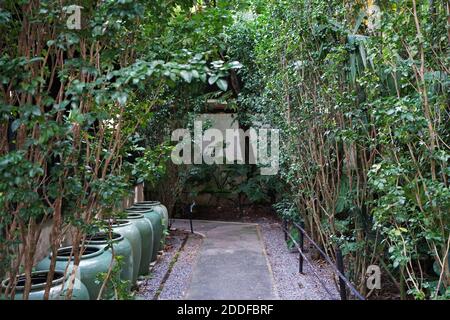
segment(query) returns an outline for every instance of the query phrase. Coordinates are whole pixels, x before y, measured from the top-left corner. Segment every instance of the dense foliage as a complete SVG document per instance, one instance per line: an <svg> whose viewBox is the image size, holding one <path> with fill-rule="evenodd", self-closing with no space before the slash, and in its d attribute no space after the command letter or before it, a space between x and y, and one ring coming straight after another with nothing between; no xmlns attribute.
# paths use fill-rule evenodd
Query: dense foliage
<svg viewBox="0 0 450 320"><path fill-rule="evenodd" d="M82 29L67 29L70 1L40 0L2 1L0 5L0 275L14 276L23 271L27 276L26 292L30 287L30 278L43 226L51 224L51 249L54 254L68 232L72 243L77 244L107 216L120 214L121 202L135 184L145 181L148 194L164 202L171 212L184 191L194 196L205 189L233 197L237 195L255 203L270 202L284 219L304 222L309 233L333 257L339 248L345 257L347 275L366 297L387 293L403 299L450 298L449 248L450 244L449 132L449 6L443 2L423 0L370 1L300 0L227 0L206 1L84 0L76 2L82 6ZM255 166L176 166L170 162L171 130L190 127L197 114L204 111L206 99L224 102L236 112L242 128L264 124L281 129L281 169L277 177L258 176ZM366 269L374 263L382 268L383 290L370 292L366 286ZM118 289L124 284L104 274L101 279ZM79 247L75 244L74 257L79 256ZM107 293L104 297L124 298Z"/></svg>
<svg viewBox="0 0 450 320"><path fill-rule="evenodd" d="M282 178L289 193L277 207L288 219L302 219L315 238L331 253L339 247L347 259L348 274L362 292L368 294L365 279L367 267L375 263L382 268L384 289L391 283L403 299L410 295L418 299L449 297L450 276L448 258L450 239L449 139L448 54L450 35L447 24L448 6L441 2L417 1L379 1L375 10L372 2L350 1L297 0L293 1L266 1L265 11L253 10L253 19L242 20L229 30L230 53L244 64L242 77L245 84L239 99L242 108L257 114L254 118L282 129ZM298 208L293 215L292 206Z"/></svg>
<svg viewBox="0 0 450 320"><path fill-rule="evenodd" d="M0 274L13 277L21 271L26 274L25 299L31 286L31 275L42 227L51 222L51 250L53 254L48 283L50 283L55 264L56 251L69 231L74 248L75 264L79 263L79 245L89 230L106 216L120 212L121 202L138 180L162 172L159 165L146 166L141 163L153 156L143 152L138 129L147 125L162 97L180 82L220 82L223 88L227 84L223 78L236 64L229 64L222 61L213 63L208 52L200 51L192 52L180 47L161 50L155 47L156 41L149 41L154 27L167 25L174 10L190 12L192 1L177 3L163 1L156 5L148 1L81 1L81 28L68 28L68 20L74 11L59 1L3 1L0 6L1 55L0 60L1 97L0 112ZM6 294L14 292L12 280ZM163 145L158 150L166 150Z"/></svg>

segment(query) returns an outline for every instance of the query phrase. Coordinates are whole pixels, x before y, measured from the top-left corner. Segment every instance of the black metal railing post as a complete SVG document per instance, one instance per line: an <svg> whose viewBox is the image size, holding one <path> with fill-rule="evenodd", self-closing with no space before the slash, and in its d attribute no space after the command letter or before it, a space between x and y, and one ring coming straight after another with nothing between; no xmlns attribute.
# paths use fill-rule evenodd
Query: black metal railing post
<svg viewBox="0 0 450 320"><path fill-rule="evenodd" d="M193 209L196 204L194 200L193 203L190 205L189 210L189 215L190 225L191 233L194 233L193 226L192 217L193 219Z"/></svg>
<svg viewBox="0 0 450 320"><path fill-rule="evenodd" d="M283 226L284 238L286 242L288 240L287 229L287 222L284 218L282 222Z"/></svg>
<svg viewBox="0 0 450 320"><path fill-rule="evenodd" d="M299 252L299 273L303 274L303 267L304 259L302 254L304 251L304 238L303 231L299 228L297 228L297 229L299 233L299 244L301 252ZM301 222L300 224L302 228L304 228L304 224Z"/></svg>
<svg viewBox="0 0 450 320"><path fill-rule="evenodd" d="M338 247L336 250L336 261L337 267L339 271L341 274L345 274L344 271L344 266L342 254L341 250ZM343 277L339 277L339 281L340 293L341 300L347 300L346 282L341 278Z"/></svg>

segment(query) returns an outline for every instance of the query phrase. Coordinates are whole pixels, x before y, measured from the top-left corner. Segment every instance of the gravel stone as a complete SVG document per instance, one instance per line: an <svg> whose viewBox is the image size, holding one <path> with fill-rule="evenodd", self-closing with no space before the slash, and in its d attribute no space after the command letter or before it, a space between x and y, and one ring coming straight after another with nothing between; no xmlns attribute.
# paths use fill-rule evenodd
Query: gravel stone
<svg viewBox="0 0 450 320"><path fill-rule="evenodd" d="M163 281L166 274L169 270L170 263L176 254L180 249L184 240L187 236L186 232L178 231L171 231L169 236L166 239L166 244L164 254L159 256L157 262L151 271L149 276L147 276L144 280L139 282L139 287L136 293L137 299L151 300L155 299L159 289Z"/></svg>
<svg viewBox="0 0 450 320"><path fill-rule="evenodd" d="M284 236L280 223L274 220L264 218L254 222L259 223L259 228L274 278L275 288L280 299L285 300L331 300L340 299L333 270L329 265L322 260L313 260L307 252L307 256L314 266L312 268L305 260L303 274L299 274L298 265L299 254L288 249L284 240ZM184 231L186 222L179 221L180 229L172 230L167 240L166 250L152 270L150 277L141 282L136 298L148 300L154 299L167 300L178 300L183 299L189 286L194 267L204 238L198 234L192 234L188 231ZM326 291L313 273L313 269L324 283L331 295ZM204 231L200 222L196 224L198 231ZM307 242L304 247L309 247Z"/></svg>
<svg viewBox="0 0 450 320"><path fill-rule="evenodd" d="M339 295L334 280L334 274L331 268L327 265L314 260L306 253L306 255L313 265L315 271L332 294L331 297L317 279L312 272L312 268L305 260L303 267L303 274L300 274L298 269L299 263L299 254L290 252L284 240L284 234L278 222L258 221L260 226L263 239L274 277L276 289L281 300L332 300L339 299Z"/></svg>
<svg viewBox="0 0 450 320"><path fill-rule="evenodd" d="M187 241L182 249L179 253L177 260L168 278L164 284L164 287L159 297L160 300L178 300L183 299L188 288L194 268L203 239L201 236L194 234L189 234Z"/></svg>

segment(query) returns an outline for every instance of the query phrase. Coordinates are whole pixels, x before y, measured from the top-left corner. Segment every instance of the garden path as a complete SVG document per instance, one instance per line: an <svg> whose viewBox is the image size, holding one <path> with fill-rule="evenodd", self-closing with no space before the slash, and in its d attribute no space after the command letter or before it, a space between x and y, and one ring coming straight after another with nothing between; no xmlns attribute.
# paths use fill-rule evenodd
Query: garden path
<svg viewBox="0 0 450 320"><path fill-rule="evenodd" d="M185 298L202 300L207 299L231 299L235 300L248 299L258 300L263 299L278 299L274 285L273 274L264 247L258 225L250 223L243 223L208 221L194 220L194 231L203 234L205 238L200 251ZM189 220L177 220L173 223L174 227L189 230Z"/></svg>

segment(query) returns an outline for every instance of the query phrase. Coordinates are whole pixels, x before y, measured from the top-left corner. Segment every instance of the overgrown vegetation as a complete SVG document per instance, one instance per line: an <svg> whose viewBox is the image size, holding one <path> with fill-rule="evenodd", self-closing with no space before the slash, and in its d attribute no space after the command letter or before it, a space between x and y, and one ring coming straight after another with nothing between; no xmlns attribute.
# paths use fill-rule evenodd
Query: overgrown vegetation
<svg viewBox="0 0 450 320"><path fill-rule="evenodd" d="M0 60L1 89L0 196L0 274L14 278L21 271L27 276L24 297L28 296L37 243L44 225L51 221L51 251L53 255L48 285L54 272L56 252L66 231L70 229L70 237L74 247L75 265L78 265L82 249L79 245L92 225L105 214L120 212L121 202L139 177L159 172L158 166L145 167L145 173L135 158L140 155L140 137L137 130L147 124L161 98L180 82L222 81L231 65L217 67L207 52L190 52L181 48L155 51L156 41L148 41L155 27L168 24L173 10L190 10L192 1L176 4L170 1L153 4L147 1L79 1L82 8L82 29L68 29L66 25L70 3L63 4L59 1L19 1L3 1L1 5L0 24L2 54ZM14 293L14 286L6 289L6 297ZM143 160L149 156L144 153Z"/></svg>
<svg viewBox="0 0 450 320"><path fill-rule="evenodd" d="M428 1L413 1L377 2L381 15L370 16L371 1L298 1L266 1L263 11L252 10L252 19L242 19L229 30L228 37L233 58L240 60L245 67L242 73L244 87L239 98L242 107L257 114L256 119L282 129L282 165L281 179L285 182L288 195L280 212L292 217L293 206L314 237L333 255L336 247L342 248L348 267L348 274L361 292L368 295L364 273L369 265L377 263L382 269L384 284L392 283L402 299L449 298L450 191L448 182L449 166L448 52L450 36L447 23L448 4Z"/></svg>
<svg viewBox="0 0 450 320"><path fill-rule="evenodd" d="M194 195L205 190L245 198L252 202L273 203L276 211L285 219L304 222L307 230L333 256L337 247L343 251L349 278L366 297L386 294L403 299L448 299L450 295L449 249L450 243L449 132L449 3L428 0L366 1L305 0L181 1L81 0L82 30L68 30L66 25L68 1L7 0L0 3L0 81L0 275L13 276L25 272L28 292L38 242L44 225L51 223L51 250L54 255L68 231L73 244L79 244L101 217L120 214L121 202L136 183L146 182L147 193L164 202L171 212L186 190ZM197 114L203 112L208 99L224 102L235 111L242 129L261 123L281 129L281 167L278 177L259 176L254 166L175 166L170 160L172 129L190 127ZM374 263L382 268L384 286L381 291L367 291L366 268ZM117 292L112 296L126 298L119 279L102 276ZM74 256L79 257L81 247L74 245ZM369 9L378 6L381 16Z"/></svg>

